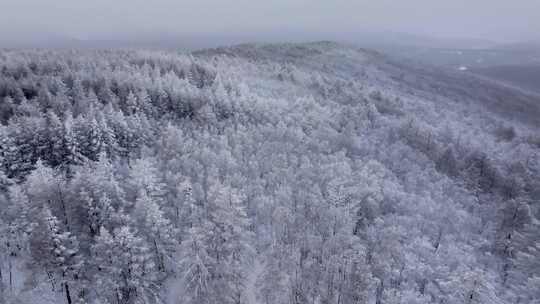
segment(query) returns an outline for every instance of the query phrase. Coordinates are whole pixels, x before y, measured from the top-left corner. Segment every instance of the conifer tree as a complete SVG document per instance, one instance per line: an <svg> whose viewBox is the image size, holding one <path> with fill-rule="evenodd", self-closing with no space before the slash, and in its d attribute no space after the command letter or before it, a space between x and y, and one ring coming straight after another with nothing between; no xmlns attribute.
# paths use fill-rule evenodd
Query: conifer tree
<svg viewBox="0 0 540 304"><path fill-rule="evenodd" d="M250 263L253 253L248 227L249 223L239 197L235 190L220 183L215 183L209 190L209 199L206 206L202 206L195 203L192 207L192 227L189 229L187 239L183 241L181 250L180 271L186 283L187 292L190 296L190 303L212 303L217 301L224 303L239 303L244 289L245 277L244 268ZM220 290L220 294L212 293L213 290Z"/></svg>
<svg viewBox="0 0 540 304"><path fill-rule="evenodd" d="M137 98L133 92L131 91L130 91L126 99L125 103L126 107L126 111L127 115L131 115L136 113L140 111L139 106Z"/></svg>
<svg viewBox="0 0 540 304"><path fill-rule="evenodd" d="M92 250L95 257L95 263L97 270L95 276L96 284L98 295L103 297L107 300L122 304L131 303L135 301L146 302L155 300L155 287L154 283L156 279L155 266L152 261L147 244L128 227L116 228L113 236L103 227Z"/></svg>
<svg viewBox="0 0 540 304"><path fill-rule="evenodd" d="M64 133L64 129L62 123L57 115L54 112L50 111L47 114L47 132L46 141L44 149L44 155L48 163L52 167L56 167L63 163L64 158L63 141L65 136Z"/></svg>
<svg viewBox="0 0 540 304"><path fill-rule="evenodd" d="M82 155L81 150L82 147L78 139L74 125L72 114L69 112L65 114L64 127L63 150L62 165L66 170L70 171L70 167L82 165L85 161L85 157Z"/></svg>
<svg viewBox="0 0 540 304"><path fill-rule="evenodd" d="M139 195L135 204L136 212L138 218L142 224L142 228L141 231L144 231L148 241L151 245L153 249L152 251L156 261L155 263L159 271L166 272L166 262L170 263L173 254L175 249L175 233L171 224L168 218L166 218L156 200L148 196L145 191L140 191Z"/></svg>
<svg viewBox="0 0 540 304"><path fill-rule="evenodd" d="M52 275L56 282L60 285L65 296L68 304L74 303L78 286L77 285L83 263L79 251L79 245L75 237L63 228L61 224L58 220L51 212L49 208L45 206L42 210L42 216L38 227L32 231L30 242L30 246L32 255L36 264L40 266Z"/></svg>

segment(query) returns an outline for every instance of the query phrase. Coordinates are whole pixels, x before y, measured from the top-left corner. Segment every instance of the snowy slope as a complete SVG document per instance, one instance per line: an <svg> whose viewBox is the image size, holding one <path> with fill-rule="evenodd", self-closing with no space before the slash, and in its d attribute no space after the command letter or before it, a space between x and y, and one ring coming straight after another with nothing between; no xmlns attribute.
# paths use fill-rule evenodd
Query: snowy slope
<svg viewBox="0 0 540 304"><path fill-rule="evenodd" d="M372 51L326 41L302 44L253 44L183 53L140 50L90 51L0 50L1 127L0 132L0 207L1 269L3 275L9 262L18 263L16 291L2 294L7 303L44 302L38 296L73 302L130 304L135 303L335 304L362 303L525 303L540 295L534 287L540 270L534 257L538 250L540 182L540 100L535 96L465 73L399 62ZM54 281L55 291L46 291Z"/></svg>

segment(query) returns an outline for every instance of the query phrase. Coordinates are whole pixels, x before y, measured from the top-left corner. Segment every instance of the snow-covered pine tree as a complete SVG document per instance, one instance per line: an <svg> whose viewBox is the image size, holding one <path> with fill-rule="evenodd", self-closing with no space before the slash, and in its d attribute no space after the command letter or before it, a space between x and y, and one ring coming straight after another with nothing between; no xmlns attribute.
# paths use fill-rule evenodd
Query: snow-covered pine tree
<svg viewBox="0 0 540 304"><path fill-rule="evenodd" d="M81 135L83 136L79 140L83 147L83 155L91 160L95 161L98 160L98 155L102 150L103 144L103 139L100 127L96 119L92 118L85 127L85 129Z"/></svg>
<svg viewBox="0 0 540 304"><path fill-rule="evenodd" d="M86 210L86 214L81 214L82 218L78 220L83 223L87 221L87 227L91 238L96 237L103 226L110 230L115 222L115 212L110 199L105 192L101 193L101 197L95 200L84 188L80 191L79 198L84 205L82 207Z"/></svg>
<svg viewBox="0 0 540 304"><path fill-rule="evenodd" d="M106 120L103 115L99 115L99 119L98 121L100 132L100 141L102 144L100 152L105 152L108 156L108 157L112 159L116 157L119 149L114 130L109 126Z"/></svg>
<svg viewBox="0 0 540 304"><path fill-rule="evenodd" d="M141 190L135 203L135 210L138 221L142 226L140 230L144 232L148 242L152 247L151 251L154 257L156 266L159 271L163 272L167 271L166 265L169 265L176 248L175 231L169 220L163 212L155 199L147 195L146 191Z"/></svg>
<svg viewBox="0 0 540 304"><path fill-rule="evenodd" d="M254 252L251 246L251 233L249 229L249 223L241 199L236 190L216 181L209 189L208 200L204 206L194 203L192 207L192 226L188 232L187 238L183 241L181 249L182 257L179 270L185 280L187 288L186 292L190 297L190 303L240 303L244 290L246 277L245 268L251 262ZM219 293L212 292L219 289Z"/></svg>
<svg viewBox="0 0 540 304"><path fill-rule="evenodd" d="M181 244L179 254L178 271L183 283L177 288L182 288L186 298L177 299L178 304L184 301L190 303L213 303L213 298L212 281L213 277L212 272L215 263L209 252L208 240L208 236L212 227L211 223L207 219L202 207L194 201L190 207L191 211L191 226Z"/></svg>
<svg viewBox="0 0 540 304"><path fill-rule="evenodd" d="M136 113L140 111L139 103L137 98L135 94L134 94L131 90L126 98L125 104L126 110L127 115L131 115Z"/></svg>
<svg viewBox="0 0 540 304"><path fill-rule="evenodd" d="M157 201L162 201L164 194L165 186L162 181L154 160L150 158L142 158L137 160L131 165L128 182L129 186L129 195L132 197L137 197L138 195L143 193L147 196Z"/></svg>
<svg viewBox="0 0 540 304"><path fill-rule="evenodd" d="M519 232L514 233L514 245L512 249L512 265L508 272L508 286L512 286L510 290L510 299L516 303L527 303L536 304L540 303L540 221L534 217Z"/></svg>
<svg viewBox="0 0 540 304"><path fill-rule="evenodd" d="M143 88L139 90L136 92L137 102L141 110L148 116L153 116L154 114L154 109L151 98L150 97L147 90Z"/></svg>
<svg viewBox="0 0 540 304"><path fill-rule="evenodd" d="M52 167L56 167L63 163L64 159L63 142L64 136L64 128L60 119L53 111L48 111L46 117L47 125L47 129L46 140L44 150L44 156L48 164Z"/></svg>
<svg viewBox="0 0 540 304"><path fill-rule="evenodd" d="M94 293L105 301L121 304L126 304L135 302L148 303L156 300L156 269L151 256L148 244L141 238L137 236L132 228L126 226L115 229L114 234L109 233L105 228L102 228L96 242L92 248L92 253L94 257L96 287Z"/></svg>
<svg viewBox="0 0 540 304"><path fill-rule="evenodd" d="M38 226L32 232L30 236L30 248L34 264L38 265L43 269L53 278L54 282L60 284L68 304L75 303L79 291L78 281L83 263L79 251L79 245L77 240L68 230L67 232L58 219L53 215L48 207L44 205Z"/></svg>
<svg viewBox="0 0 540 304"><path fill-rule="evenodd" d="M63 148L62 150L64 154L62 160L62 166L68 174L68 176L71 175L71 167L81 165L85 162L85 158L81 152L82 147L78 139L74 125L73 117L70 111L65 114L64 124L63 141Z"/></svg>

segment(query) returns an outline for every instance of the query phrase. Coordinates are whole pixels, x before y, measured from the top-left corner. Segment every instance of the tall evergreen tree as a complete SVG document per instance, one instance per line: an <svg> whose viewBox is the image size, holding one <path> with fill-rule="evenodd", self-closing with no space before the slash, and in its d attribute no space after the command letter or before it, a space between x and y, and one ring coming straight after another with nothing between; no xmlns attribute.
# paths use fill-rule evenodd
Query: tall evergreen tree
<svg viewBox="0 0 540 304"><path fill-rule="evenodd" d="M139 237L130 228L125 226L115 230L114 235L111 235L106 229L102 228L95 244L92 250L95 257L95 264L97 269L95 277L98 296L103 298L107 301L115 302L119 304L126 304L136 302L146 303L150 301L154 301L156 296L155 285L156 275L155 270L155 266L152 261L147 244Z"/></svg>
<svg viewBox="0 0 540 304"><path fill-rule="evenodd" d="M60 285L65 296L68 304L75 303L77 295L78 281L83 262L80 255L78 245L76 238L63 228L57 218L53 215L48 207L44 207L42 217L38 226L32 232L30 242L30 246L32 255L36 264L40 266L53 276L54 280Z"/></svg>

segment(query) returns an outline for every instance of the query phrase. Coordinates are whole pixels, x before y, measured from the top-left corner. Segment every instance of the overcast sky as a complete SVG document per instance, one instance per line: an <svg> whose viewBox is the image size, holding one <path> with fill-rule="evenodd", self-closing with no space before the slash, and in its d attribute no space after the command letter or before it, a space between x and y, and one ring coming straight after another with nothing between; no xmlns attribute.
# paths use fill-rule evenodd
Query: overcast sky
<svg viewBox="0 0 540 304"><path fill-rule="evenodd" d="M160 0L0 0L0 35L32 34L46 32L83 38L100 38L108 35L131 34L139 32L198 33L241 33L263 31L322 31L331 32L348 31L387 31L404 32L441 37L485 38L500 41L539 40L540 36L540 0L311 0Z"/></svg>

